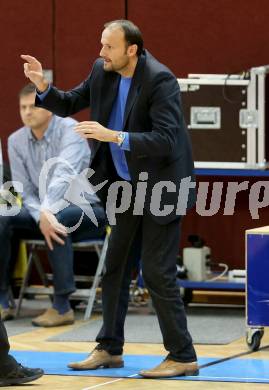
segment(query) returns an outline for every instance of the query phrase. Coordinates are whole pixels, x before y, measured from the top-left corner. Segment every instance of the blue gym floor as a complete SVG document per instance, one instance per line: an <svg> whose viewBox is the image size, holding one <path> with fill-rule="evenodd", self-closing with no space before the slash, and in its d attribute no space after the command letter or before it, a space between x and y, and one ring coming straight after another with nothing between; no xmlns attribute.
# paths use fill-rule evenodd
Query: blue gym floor
<svg viewBox="0 0 269 390"><path fill-rule="evenodd" d="M84 376L102 377L123 378L133 378L137 379L141 378L138 373L141 369L145 369L153 367L161 362L163 358L159 356L147 355L124 355L125 368L116 369L100 369L92 371L74 371L67 368L67 364L72 361L78 361L86 358L87 354L82 353L43 352L23 351L12 351L11 353L18 361L24 365L32 367L42 367L47 375L61 375ZM221 382L241 382L264 383L269 383L269 360L254 359L248 358L246 359L236 358L223 361L217 358L199 358L199 365L204 367L200 368L200 376L176 377L170 380L210 381ZM212 364L215 360L216 364ZM204 365L211 364L208 366Z"/></svg>

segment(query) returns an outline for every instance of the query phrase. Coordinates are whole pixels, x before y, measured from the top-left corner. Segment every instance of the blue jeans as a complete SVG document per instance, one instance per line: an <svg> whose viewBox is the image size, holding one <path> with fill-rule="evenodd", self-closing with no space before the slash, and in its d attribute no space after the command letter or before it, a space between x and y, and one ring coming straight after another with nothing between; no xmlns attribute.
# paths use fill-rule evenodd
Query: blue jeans
<svg viewBox="0 0 269 390"><path fill-rule="evenodd" d="M52 251L47 248L48 257L52 268L54 289L55 294L69 294L75 291L75 286L73 268L73 255L72 242L95 238L103 237L105 233L105 214L103 208L98 204L93 204L92 206L96 217L98 221L98 226L97 228L85 214L80 225L75 231L64 238L65 244L61 245L53 242L54 249ZM14 263L15 254L20 239L44 239L38 225L31 216L26 208L22 207L19 214L15 216L0 216L0 290L6 291L10 284L10 279ZM56 215L58 221L69 228L77 224L82 214L80 207L71 205Z"/></svg>

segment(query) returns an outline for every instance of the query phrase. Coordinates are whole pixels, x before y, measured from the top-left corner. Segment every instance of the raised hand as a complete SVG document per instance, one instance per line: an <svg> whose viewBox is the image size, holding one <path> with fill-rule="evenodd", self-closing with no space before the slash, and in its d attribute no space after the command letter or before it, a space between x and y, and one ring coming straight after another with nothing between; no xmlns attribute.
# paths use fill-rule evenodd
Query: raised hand
<svg viewBox="0 0 269 390"><path fill-rule="evenodd" d="M25 61L24 66L24 73L26 77L30 79L30 81L34 83L39 91L44 92L47 88L49 83L48 82L44 77L41 64L36 58L29 55L21 55L21 58Z"/></svg>

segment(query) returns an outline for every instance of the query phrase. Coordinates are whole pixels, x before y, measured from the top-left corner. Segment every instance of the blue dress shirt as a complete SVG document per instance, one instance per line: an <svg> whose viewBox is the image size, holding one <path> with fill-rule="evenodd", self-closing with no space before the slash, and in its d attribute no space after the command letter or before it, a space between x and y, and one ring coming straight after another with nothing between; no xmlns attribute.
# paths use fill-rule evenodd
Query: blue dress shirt
<svg viewBox="0 0 269 390"><path fill-rule="evenodd" d="M123 124L125 108L128 95L132 79L133 78L127 78L121 77L118 93L113 105L108 124L108 128L114 130L118 131L122 131L123 127ZM116 143L109 143L109 145L114 165L119 176L125 180L130 180L130 176L124 152L124 150L130 150L129 141L129 134L125 132L125 138L120 148Z"/></svg>

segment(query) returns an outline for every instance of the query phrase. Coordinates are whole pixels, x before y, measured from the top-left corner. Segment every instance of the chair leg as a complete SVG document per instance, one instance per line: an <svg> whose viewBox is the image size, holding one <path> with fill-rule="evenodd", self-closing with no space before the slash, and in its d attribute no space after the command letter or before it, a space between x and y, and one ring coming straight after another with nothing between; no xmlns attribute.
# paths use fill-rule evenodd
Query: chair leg
<svg viewBox="0 0 269 390"><path fill-rule="evenodd" d="M96 272L94 278L90 291L90 294L86 309L85 311L84 320L89 319L91 315L95 299L96 293L97 288L100 282L104 267L105 263L106 253L108 245L109 235L108 233L105 238L105 239L99 259Z"/></svg>
<svg viewBox="0 0 269 390"><path fill-rule="evenodd" d="M8 291L9 299L10 307L13 309L17 308L16 307L16 306L12 290L13 289L9 288L9 293Z"/></svg>
<svg viewBox="0 0 269 390"><path fill-rule="evenodd" d="M35 253L33 256L34 263L40 278L44 286L47 287L49 286L49 281L47 277L41 262L37 254Z"/></svg>
<svg viewBox="0 0 269 390"><path fill-rule="evenodd" d="M97 254L98 258L99 259L101 255L102 249L102 245L100 248L100 245L94 245L94 248Z"/></svg>
<svg viewBox="0 0 269 390"><path fill-rule="evenodd" d="M30 250L30 251L27 264L27 269L24 277L22 282L22 286L21 286L19 295L18 304L15 313L15 314L16 319L19 315L22 303L23 298L25 293L25 290L28 284L29 278L30 276L33 263L33 251L35 246L33 245Z"/></svg>

